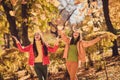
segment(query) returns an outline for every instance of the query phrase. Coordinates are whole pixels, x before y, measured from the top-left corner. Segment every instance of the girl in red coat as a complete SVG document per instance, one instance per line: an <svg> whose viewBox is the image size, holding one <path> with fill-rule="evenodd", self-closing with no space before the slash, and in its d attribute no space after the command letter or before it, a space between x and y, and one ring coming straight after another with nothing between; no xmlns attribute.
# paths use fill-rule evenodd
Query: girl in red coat
<svg viewBox="0 0 120 80"><path fill-rule="evenodd" d="M34 66L34 69L39 79L40 80L47 80L47 65L50 63L48 55L48 51L51 52L55 52L57 50L58 46L59 45L55 44L54 47L51 47L47 45L46 45L41 36L40 33L35 33L34 38L33 44L31 44L23 48L20 43L17 39L17 38L13 36L14 40L15 39L18 49L22 52L28 52L29 54L29 64L30 66Z"/></svg>

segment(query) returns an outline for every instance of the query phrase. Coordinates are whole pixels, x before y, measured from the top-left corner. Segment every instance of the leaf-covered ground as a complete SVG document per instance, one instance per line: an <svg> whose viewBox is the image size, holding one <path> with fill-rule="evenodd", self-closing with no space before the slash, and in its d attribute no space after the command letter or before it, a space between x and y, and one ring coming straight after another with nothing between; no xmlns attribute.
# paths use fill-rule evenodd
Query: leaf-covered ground
<svg viewBox="0 0 120 80"><path fill-rule="evenodd" d="M78 76L78 80L120 80L120 56L116 56L118 57L110 57L105 59L106 63L106 71L108 72L105 72L105 69L98 71L95 70L95 68L89 68L88 70L82 69L84 68L79 68L77 75ZM61 71L55 74L53 74L49 76L49 80L67 80L65 77L65 72L63 71Z"/></svg>
<svg viewBox="0 0 120 80"><path fill-rule="evenodd" d="M93 67L88 67L89 68L81 67L78 69L77 76L78 77L78 80L120 80L120 55L115 57L111 57L111 55L109 55L109 57L108 57L108 54L104 55L107 56L106 58L104 58L104 60L102 60L102 63L101 62L99 62L100 64L98 64L98 62L97 62L93 64ZM18 66L20 66L20 65L18 65L18 63L22 65L24 65L20 63L20 62L24 62L25 63L26 61L25 60L27 59L25 58L25 60L23 59L23 55L22 54L18 56L19 53L18 54L16 53L15 49L10 49L10 50L7 50L12 53L11 57L8 58L9 55L11 54L9 53L9 55L5 56L5 54L1 56L4 56L5 59L0 59L0 60L3 60L3 61L1 61L1 64L5 64L3 62L5 62L5 60L7 60L7 57L8 59L10 58L12 58L9 60L10 62L9 64L8 61L7 61L6 65L7 67L3 67L2 65L0 69L2 72L4 68L4 74L2 79L2 75L0 74L0 80L38 80L36 75L33 76L30 73L28 68L30 67L28 65L27 66L24 66L21 68L18 69ZM48 68L49 74L48 74L48 78L50 78L48 80L69 80L67 79L68 76L67 75L66 73L65 61L60 58L60 59L59 58L53 58L53 60L51 60L51 63L50 63L49 68ZM99 69L100 64L102 64L102 69ZM17 58L19 61L16 61ZM11 64L11 62L15 64ZM108 53L111 54L111 52ZM12 69L12 72L11 72L11 69ZM23 60L21 60L22 58ZM10 61L11 59L12 61ZM14 63L14 61L16 62ZM104 65L103 63L105 63ZM16 57L14 58L14 57ZM22 57L20 58L20 57ZM17 62L19 62L17 63ZM4 65L4 66L6 66ZM9 66L11 66L9 67ZM105 66L107 66L105 67ZM27 67L25 68L25 67ZM5 72L5 71L7 71ZM12 72L14 72L12 73ZM3 79L3 78L5 78ZM14 51L14 52L13 51ZM3 68L2 67L3 67ZM8 68L7 67L8 67ZM17 70L16 69L17 69ZM1 72L0 72L1 73ZM108 78L108 79L107 79Z"/></svg>

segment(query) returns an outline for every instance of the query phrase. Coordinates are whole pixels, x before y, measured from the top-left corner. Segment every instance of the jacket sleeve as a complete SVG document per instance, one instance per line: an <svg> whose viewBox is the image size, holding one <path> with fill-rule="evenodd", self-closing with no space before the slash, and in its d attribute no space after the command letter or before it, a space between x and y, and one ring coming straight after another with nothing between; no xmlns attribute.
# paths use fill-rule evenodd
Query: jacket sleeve
<svg viewBox="0 0 120 80"><path fill-rule="evenodd" d="M48 50L48 51L53 53L57 51L58 47L58 45L54 45L54 47L47 46Z"/></svg>
<svg viewBox="0 0 120 80"><path fill-rule="evenodd" d="M83 43L83 47L88 47L93 45L99 41L100 41L100 37L98 37L94 39L89 41L82 41Z"/></svg>
<svg viewBox="0 0 120 80"><path fill-rule="evenodd" d="M20 43L17 43L17 45L18 49L22 52L28 52L30 48L30 46L22 47Z"/></svg>
<svg viewBox="0 0 120 80"><path fill-rule="evenodd" d="M65 43L69 43L70 42L70 38L68 37L66 37L68 36L64 33L61 34L61 38Z"/></svg>

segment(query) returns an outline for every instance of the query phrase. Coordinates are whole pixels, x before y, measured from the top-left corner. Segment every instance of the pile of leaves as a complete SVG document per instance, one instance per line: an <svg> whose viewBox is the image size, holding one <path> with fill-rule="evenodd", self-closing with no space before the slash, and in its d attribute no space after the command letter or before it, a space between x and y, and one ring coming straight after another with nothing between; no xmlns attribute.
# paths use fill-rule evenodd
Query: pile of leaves
<svg viewBox="0 0 120 80"><path fill-rule="evenodd" d="M14 73L20 70L26 69L28 56L29 55L21 53L15 48L11 48L13 49L7 49L3 51L4 50L1 50L0 63L1 63L0 66L0 70L1 78L5 79L9 78L7 79L12 79L13 78L14 80L15 76L17 77L16 73Z"/></svg>

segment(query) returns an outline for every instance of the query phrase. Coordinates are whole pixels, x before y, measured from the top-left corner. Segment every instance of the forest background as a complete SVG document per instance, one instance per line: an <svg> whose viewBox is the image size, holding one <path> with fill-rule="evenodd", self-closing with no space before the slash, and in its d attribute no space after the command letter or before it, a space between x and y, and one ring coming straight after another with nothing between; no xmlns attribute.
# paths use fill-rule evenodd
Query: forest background
<svg viewBox="0 0 120 80"><path fill-rule="evenodd" d="M87 61L83 68L79 67L78 73L77 73L79 80L119 80L120 78L120 67L119 69L120 63L120 55L119 57L120 49L120 0L0 0L0 80L16 80L35 79L36 76L32 74L30 68L27 62L28 58L28 54L27 53L23 54L17 50L15 43L15 41L11 38L11 34L12 35L16 36L23 46L26 46L32 43L33 39L34 33L39 31L43 33L45 41L52 46L56 40L56 36L58 36L57 31L57 29L64 29L66 35L71 36L71 33L73 29L72 24L76 25L77 26L73 28L80 30L82 39L86 40L90 40L94 38L103 34L107 34L107 38L105 38L98 43L86 49L87 55ZM66 72L65 61L62 57L65 44L61 42L60 41L59 48L55 54L49 55L51 60L48 71L49 71L49 80L66 80ZM54 25L48 25L48 22L50 22Z"/></svg>

